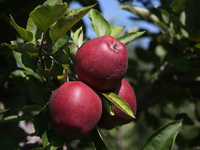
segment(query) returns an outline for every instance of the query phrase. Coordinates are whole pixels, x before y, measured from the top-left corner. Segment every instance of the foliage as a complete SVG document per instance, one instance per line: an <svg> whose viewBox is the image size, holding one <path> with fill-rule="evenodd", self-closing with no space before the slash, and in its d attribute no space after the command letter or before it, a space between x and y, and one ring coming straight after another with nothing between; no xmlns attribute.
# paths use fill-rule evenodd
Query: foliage
<svg viewBox="0 0 200 150"><path fill-rule="evenodd" d="M84 7L73 10L68 7L68 3L57 0L48 0L36 7L36 1L31 9L27 22L23 21L25 28L18 24L21 21L15 21L15 16L10 15L10 24L15 30L10 30L14 33L17 32L17 36L16 40L9 42L5 40L5 45L0 53L0 72L0 80L3 85L1 88L2 100L7 108L0 108L0 114L5 116L0 119L1 130L1 138L0 142L1 149L30 149L28 142L17 144L23 141L8 133L7 125L16 123L25 121L33 123L35 132L27 133L24 138L30 137L39 136L42 142L33 144L31 148L37 150L62 148L64 144L70 149L74 147L85 149L89 149L93 147L98 150L106 149L146 149L150 150L165 149L199 149L200 146L198 142L200 136L199 123L200 119L199 104L199 61L200 55L199 51L200 45L199 20L193 16L199 12L198 6L200 5L199 1L175 0L163 1L160 7L149 9L143 8L129 4L121 4L118 7L138 16L134 21L143 20L150 22L160 28L160 33L153 33L141 29L136 32L126 32L122 33L124 27L113 26L103 17L95 0L91 1L80 1ZM78 80L73 67L73 59L76 53L83 43L88 40L85 34L84 28L84 24L80 25L82 17L86 15L87 13L97 36L110 35L127 45L132 47L132 42L141 37L151 37L152 40L147 50L133 45L134 50L129 49L129 66L125 77L135 90L138 104L138 108L136 118L133 123L107 131L97 127L89 134L86 138L74 141L66 141L57 134L52 127L48 113L48 103L51 92L65 82L73 80ZM126 113L134 117L129 107L123 100L113 93L99 93L103 101L110 101L104 105L115 104ZM20 67L15 66L4 66L8 56L11 63L17 63ZM11 95L15 93L14 101L7 95ZM113 116L112 107L106 106L110 111ZM13 88L6 94L7 88ZM20 101L25 98L26 103ZM12 35L11 39L15 39Z"/></svg>

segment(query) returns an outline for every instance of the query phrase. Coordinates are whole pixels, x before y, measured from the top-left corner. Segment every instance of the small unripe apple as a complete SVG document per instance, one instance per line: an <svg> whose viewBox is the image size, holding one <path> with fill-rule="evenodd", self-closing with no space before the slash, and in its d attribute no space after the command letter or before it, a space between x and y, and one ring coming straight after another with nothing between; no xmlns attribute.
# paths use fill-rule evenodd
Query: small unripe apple
<svg viewBox="0 0 200 150"><path fill-rule="evenodd" d="M127 52L125 45L113 37L108 35L103 36L95 38L88 41L81 47L75 56L74 61L74 67L77 74L80 79L94 89L100 91L106 91L111 89L118 85L123 78L126 72L128 63Z"/></svg>
<svg viewBox="0 0 200 150"><path fill-rule="evenodd" d="M53 92L50 98L49 105L49 112L51 121L53 126L57 133L66 139L70 139L73 140L82 138L89 134L97 124L101 116L102 112L102 105L101 100L97 94L88 86L82 82L78 81L72 81L70 82L66 82Z"/></svg>
<svg viewBox="0 0 200 150"><path fill-rule="evenodd" d="M114 127L123 125L131 122L132 120L133 122L133 118L122 111L115 105L113 105L114 115L115 116L110 115L108 111L107 111L105 107L103 107L103 110L101 118L98 124L99 127L109 130L114 128ZM116 87L109 92L111 92L115 93L117 95L129 104L129 106L131 109L134 115L136 115L137 104L135 94L130 84L124 79L122 79L121 83Z"/></svg>

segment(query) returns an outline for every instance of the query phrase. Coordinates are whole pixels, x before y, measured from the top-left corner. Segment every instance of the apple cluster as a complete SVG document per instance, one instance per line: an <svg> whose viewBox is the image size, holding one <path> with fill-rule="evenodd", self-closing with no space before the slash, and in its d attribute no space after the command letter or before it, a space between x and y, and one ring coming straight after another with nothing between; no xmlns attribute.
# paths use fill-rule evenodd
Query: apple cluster
<svg viewBox="0 0 200 150"><path fill-rule="evenodd" d="M128 63L127 51L125 45L113 37L108 35L103 36L95 38L88 41L81 47L75 56L74 61L74 67L80 81L74 81L66 82L53 92L50 99L49 106L49 110L51 121L54 127L58 134L67 139L79 139L84 137L90 133L94 128L96 126L109 130L114 128L131 122L134 119L119 109L117 106L113 105L114 115L111 115L103 105L101 100L97 92L113 92L127 102L132 111L135 116L137 106L135 94L132 88L128 82L123 78L125 74L127 69Z"/></svg>

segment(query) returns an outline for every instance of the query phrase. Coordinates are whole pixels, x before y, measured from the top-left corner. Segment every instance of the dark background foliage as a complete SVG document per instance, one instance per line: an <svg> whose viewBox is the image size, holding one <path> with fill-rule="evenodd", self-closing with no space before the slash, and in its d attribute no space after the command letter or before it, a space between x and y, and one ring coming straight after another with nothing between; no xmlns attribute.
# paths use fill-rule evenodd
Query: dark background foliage
<svg viewBox="0 0 200 150"><path fill-rule="evenodd" d="M134 21L145 20L154 24L160 28L160 32L156 34L148 31L142 37L149 37L152 39L147 50L143 49L142 47L131 44L127 46L129 53L129 65L125 79L126 78L132 86L135 91L138 103L137 118L133 123L110 131L103 131L113 149L138 149L142 147L149 136L157 129L173 120L184 119L182 131L178 134L175 145L175 149L191 149L194 147L200 147L200 85L200 47L198 44L200 41L200 19L195 15L200 14L200 2L195 0L183 0L178 2L178 0L161 0L161 6L158 8L154 8L150 0L138 0L145 7L151 11L159 19L158 23L147 15L139 15L127 7L123 6L123 4L130 6L133 0L117 0L122 3L121 8L132 12L140 17L138 18L129 18ZM26 93L26 89L24 81L17 73L18 68L11 50L3 43L8 43L17 37L17 33L10 24L9 14L11 14L15 20L21 27L25 27L29 14L35 7L44 2L40 0L31 0L27 1L23 0L1 0L0 3L0 68L0 108L10 108L10 110L4 114L4 117L20 113L14 110L26 104L32 104ZM25 131L30 122L28 120L23 128L18 122L7 123L0 126L0 134L5 134L8 139L0 139L2 148L16 146L8 143L15 143L25 144L24 134L30 131ZM95 0L79 0L78 2L83 6L87 6L99 2ZM38 142L27 144L27 148L37 146L42 143ZM82 21L72 28L76 29L83 25L84 30L87 30ZM72 145L83 147L80 143L72 142ZM98 4L94 7L101 12L101 10ZM72 1L66 1L68 4Z"/></svg>

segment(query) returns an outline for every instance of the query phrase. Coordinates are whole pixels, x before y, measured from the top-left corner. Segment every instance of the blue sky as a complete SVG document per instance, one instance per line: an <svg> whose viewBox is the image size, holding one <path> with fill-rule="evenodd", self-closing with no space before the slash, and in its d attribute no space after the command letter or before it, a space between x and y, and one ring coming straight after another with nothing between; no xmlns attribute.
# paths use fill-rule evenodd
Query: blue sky
<svg viewBox="0 0 200 150"><path fill-rule="evenodd" d="M126 26L124 30L127 30L136 27L141 27L145 29L145 30L149 30L152 32L159 32L159 29L153 25L149 23L142 21L144 22L138 21L134 21L128 18L135 16L133 14L127 11L117 8L117 5L121 4L116 0L98 0L98 2L102 11L102 15L110 22L112 21L113 24L111 25L120 26ZM91 23L87 15L83 18L83 20L88 28L87 29L87 33L86 33L89 38L95 38L96 36L97 35L93 32L93 28ZM73 9L75 9L81 7L83 7L77 2L75 2L70 5ZM152 0L152 2L155 6L159 6L160 4L159 0ZM134 0L132 4L136 6L138 6L142 7L142 5L135 0ZM146 49L148 44L150 40L151 39L143 39L147 44L143 46L145 46Z"/></svg>

